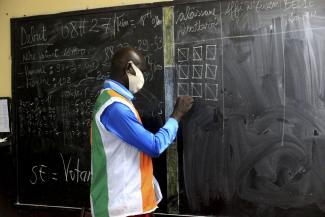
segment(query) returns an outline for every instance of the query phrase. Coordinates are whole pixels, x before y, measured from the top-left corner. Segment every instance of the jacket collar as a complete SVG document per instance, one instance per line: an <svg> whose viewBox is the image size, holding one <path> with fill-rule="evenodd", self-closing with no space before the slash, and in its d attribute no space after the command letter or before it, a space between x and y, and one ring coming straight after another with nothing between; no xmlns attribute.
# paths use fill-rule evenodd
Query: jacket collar
<svg viewBox="0 0 325 217"><path fill-rule="evenodd" d="M125 87L120 83L114 80L110 79L109 79L104 82L104 89L108 89L108 88L112 89L126 98L131 101L135 98L133 94Z"/></svg>

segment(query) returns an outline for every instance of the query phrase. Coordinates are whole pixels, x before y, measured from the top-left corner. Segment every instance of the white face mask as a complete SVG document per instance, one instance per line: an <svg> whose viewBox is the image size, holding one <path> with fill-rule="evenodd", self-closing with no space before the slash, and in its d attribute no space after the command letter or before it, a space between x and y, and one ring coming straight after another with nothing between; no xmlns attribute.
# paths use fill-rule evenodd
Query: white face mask
<svg viewBox="0 0 325 217"><path fill-rule="evenodd" d="M135 75L128 73L127 74L129 82L129 90L134 94L136 93L143 87L144 83L144 79L142 71L131 61L128 63L130 63L133 69L136 74Z"/></svg>

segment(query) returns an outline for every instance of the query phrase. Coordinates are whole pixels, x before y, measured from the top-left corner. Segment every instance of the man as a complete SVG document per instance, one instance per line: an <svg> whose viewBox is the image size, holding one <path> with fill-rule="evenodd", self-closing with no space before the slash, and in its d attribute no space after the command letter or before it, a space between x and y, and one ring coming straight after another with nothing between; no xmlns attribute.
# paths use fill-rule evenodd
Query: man
<svg viewBox="0 0 325 217"><path fill-rule="evenodd" d="M144 85L144 78L142 72L146 64L143 56L135 50L131 48L123 48L116 53L112 59L110 79L105 81L103 89L95 104L92 123L91 136L92 152L91 169L92 173L91 186L91 205L93 217L122 217L138 215L141 216L147 216L157 208L157 205L162 198L159 186L153 175L152 161L150 157L158 157L168 146L175 139L178 128L178 122L191 107L193 102L193 98L188 96L178 98L172 115L165 124L155 135L145 129L137 112L132 103L134 98L133 94L139 91Z"/></svg>

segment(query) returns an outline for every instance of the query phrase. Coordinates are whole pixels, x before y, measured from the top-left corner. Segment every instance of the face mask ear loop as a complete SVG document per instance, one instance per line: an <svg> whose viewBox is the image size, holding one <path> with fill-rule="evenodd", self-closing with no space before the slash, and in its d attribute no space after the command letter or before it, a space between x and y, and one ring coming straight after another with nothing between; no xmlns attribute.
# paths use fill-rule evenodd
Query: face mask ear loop
<svg viewBox="0 0 325 217"><path fill-rule="evenodd" d="M139 68L132 62L134 61L130 61L127 63L130 63L134 72L135 72L135 75L131 74L132 73L127 73L129 81L129 90L133 93L135 93L139 91L143 87L144 83L144 79L143 74Z"/></svg>
<svg viewBox="0 0 325 217"><path fill-rule="evenodd" d="M134 64L132 60L131 60L127 62L129 63L127 64L130 64L134 72L136 73L134 70ZM132 73L128 73L127 71L127 75L128 74L134 75ZM127 70L129 70L128 68Z"/></svg>
<svg viewBox="0 0 325 217"><path fill-rule="evenodd" d="M134 76L137 76L139 73L139 71L142 75L143 77L143 74L141 70L132 62L134 61L130 61L127 63L130 63L134 72L135 72L135 75L134 75L130 73L128 73Z"/></svg>
<svg viewBox="0 0 325 217"><path fill-rule="evenodd" d="M131 66L133 70L135 73L136 75L137 70L141 71L134 63L133 61L131 61L127 62L132 65Z"/></svg>

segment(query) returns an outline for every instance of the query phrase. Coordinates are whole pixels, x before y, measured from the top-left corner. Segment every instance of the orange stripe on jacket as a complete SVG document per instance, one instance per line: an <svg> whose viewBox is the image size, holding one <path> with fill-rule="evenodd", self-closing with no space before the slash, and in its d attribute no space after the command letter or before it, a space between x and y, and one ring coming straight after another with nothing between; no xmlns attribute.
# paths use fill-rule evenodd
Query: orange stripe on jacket
<svg viewBox="0 0 325 217"><path fill-rule="evenodd" d="M152 160L149 156L142 152L141 151L140 157L141 183L142 202L144 211L148 211L152 210L157 206L153 184L153 173Z"/></svg>

